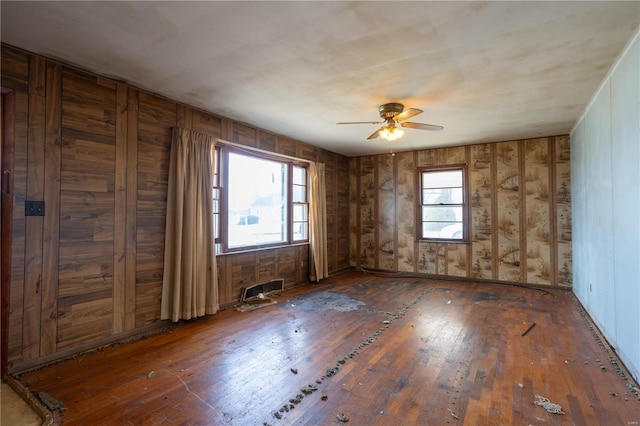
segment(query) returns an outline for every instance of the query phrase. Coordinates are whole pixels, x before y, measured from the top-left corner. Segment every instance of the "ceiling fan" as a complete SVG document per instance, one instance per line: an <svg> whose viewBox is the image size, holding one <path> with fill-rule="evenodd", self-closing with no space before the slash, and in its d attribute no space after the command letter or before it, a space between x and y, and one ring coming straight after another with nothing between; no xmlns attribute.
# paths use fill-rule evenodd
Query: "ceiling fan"
<svg viewBox="0 0 640 426"><path fill-rule="evenodd" d="M382 124L383 126L377 130L367 138L369 140L377 138L379 136L389 141L393 141L398 139L403 136L404 132L398 127L412 128L422 130L431 130L435 131L442 130L443 126L422 123L410 122L403 121L423 112L421 109L411 108L404 109L403 104L397 103L387 103L379 106L379 113L383 121L359 122L340 122L336 124Z"/></svg>

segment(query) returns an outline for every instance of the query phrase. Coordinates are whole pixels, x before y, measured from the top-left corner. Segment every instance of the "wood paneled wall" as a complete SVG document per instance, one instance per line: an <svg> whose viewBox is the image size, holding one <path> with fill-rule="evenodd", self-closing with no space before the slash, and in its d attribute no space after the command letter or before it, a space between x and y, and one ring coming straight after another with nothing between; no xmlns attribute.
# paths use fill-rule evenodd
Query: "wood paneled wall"
<svg viewBox="0 0 640 426"><path fill-rule="evenodd" d="M422 273L442 277L458 277L551 286L571 287L572 279L570 172L569 165L569 139L567 135L553 137L407 152L354 158L350 159L350 261L352 266L386 270ZM416 240L416 208L420 195L416 175L418 167L468 163L471 211L471 242L466 244L427 243Z"/></svg>
<svg viewBox="0 0 640 426"><path fill-rule="evenodd" d="M14 203L10 314L9 323L9 371L14 372L145 331L159 326L164 246L166 199L171 126L181 126L245 145L326 164L327 205L330 273L349 268L348 233L348 158L313 146L202 111L93 74L2 44L2 86L15 91L15 134ZM221 306L229 306L238 301L243 286L279 277L284 278L286 287L306 282L308 273L308 245L293 246L218 256ZM44 200L46 216L25 216L24 200Z"/></svg>

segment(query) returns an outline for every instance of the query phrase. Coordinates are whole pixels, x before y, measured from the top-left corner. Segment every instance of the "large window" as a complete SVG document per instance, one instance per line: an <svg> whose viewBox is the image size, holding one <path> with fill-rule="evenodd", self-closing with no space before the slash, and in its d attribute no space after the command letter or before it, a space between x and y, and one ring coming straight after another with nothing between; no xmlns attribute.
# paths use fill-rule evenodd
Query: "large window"
<svg viewBox="0 0 640 426"><path fill-rule="evenodd" d="M468 241L467 216L466 166L452 166L423 168L419 170L421 194L420 211L420 238L428 240Z"/></svg>
<svg viewBox="0 0 640 426"><path fill-rule="evenodd" d="M307 241L308 237L307 170L303 165L295 162L223 147L218 153L219 181L221 176L223 183L220 188L214 187L214 212L219 222L216 242L219 243L219 251L230 251Z"/></svg>

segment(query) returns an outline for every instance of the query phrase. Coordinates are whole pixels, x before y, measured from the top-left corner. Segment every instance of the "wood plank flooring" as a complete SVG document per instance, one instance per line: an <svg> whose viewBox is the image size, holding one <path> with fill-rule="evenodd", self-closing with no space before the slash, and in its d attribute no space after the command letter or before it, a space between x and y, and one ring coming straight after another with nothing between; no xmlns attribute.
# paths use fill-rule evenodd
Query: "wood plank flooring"
<svg viewBox="0 0 640 426"><path fill-rule="evenodd" d="M381 276L348 270L322 282L283 292L275 304L244 312L232 309L129 343L108 347L22 375L19 380L33 392L46 392L64 404L63 425L320 425L343 424L348 419L348 425L637 425L640 420L640 401L633 383L605 343L598 339L571 292L556 290L544 291L497 284L439 281L416 278ZM535 404L537 394L561 406L565 414L554 414ZM535 326L525 335L521 335L535 322Z"/></svg>

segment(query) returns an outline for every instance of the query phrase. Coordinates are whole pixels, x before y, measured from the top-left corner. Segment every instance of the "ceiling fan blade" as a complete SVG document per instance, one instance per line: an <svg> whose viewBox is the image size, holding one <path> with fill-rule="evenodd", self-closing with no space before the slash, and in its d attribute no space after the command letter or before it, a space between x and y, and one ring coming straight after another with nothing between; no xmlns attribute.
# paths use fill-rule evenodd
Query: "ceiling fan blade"
<svg viewBox="0 0 640 426"><path fill-rule="evenodd" d="M343 122L335 123L339 125L348 124L381 124L384 122L376 121L367 121L365 122Z"/></svg>
<svg viewBox="0 0 640 426"><path fill-rule="evenodd" d="M418 129L423 130L429 130L436 131L443 130L443 126L428 124L422 123L408 122L404 122L399 124L403 127Z"/></svg>
<svg viewBox="0 0 640 426"><path fill-rule="evenodd" d="M371 140L376 138L378 137L380 132L383 128L381 128L377 130L367 138L367 140Z"/></svg>
<svg viewBox="0 0 640 426"><path fill-rule="evenodd" d="M394 117L396 121L402 121L412 117L419 114L423 112L422 110L414 108L408 108L403 111Z"/></svg>

